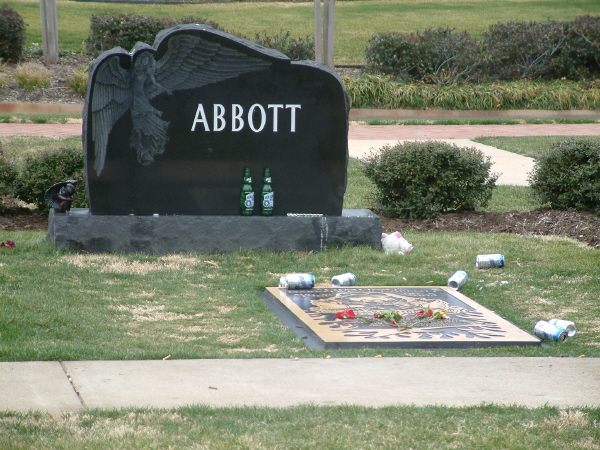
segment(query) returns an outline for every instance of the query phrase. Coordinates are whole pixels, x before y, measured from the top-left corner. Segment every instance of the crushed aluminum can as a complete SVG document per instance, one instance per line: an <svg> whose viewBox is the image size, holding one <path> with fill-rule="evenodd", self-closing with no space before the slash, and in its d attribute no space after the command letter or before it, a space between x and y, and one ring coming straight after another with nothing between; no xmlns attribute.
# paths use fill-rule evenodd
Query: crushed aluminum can
<svg viewBox="0 0 600 450"><path fill-rule="evenodd" d="M538 321L534 328L534 332L536 336L542 339L550 341L559 342L564 342L567 338L567 334L565 330L549 323L546 321Z"/></svg>
<svg viewBox="0 0 600 450"><path fill-rule="evenodd" d="M284 288L289 290L302 289L310 289L314 287L315 283L315 279L314 275L306 273L296 273L292 274L289 274L283 277L280 277L279 287Z"/></svg>
<svg viewBox="0 0 600 450"><path fill-rule="evenodd" d="M343 274L334 276L331 280L331 285L335 287L342 286L353 286L356 282L356 276L352 273L345 273Z"/></svg>
<svg viewBox="0 0 600 450"><path fill-rule="evenodd" d="M468 280L468 274L464 271L457 271L448 279L447 283L448 287L449 287L455 290L459 290L461 287L465 285Z"/></svg>
<svg viewBox="0 0 600 450"><path fill-rule="evenodd" d="M504 255L500 254L484 254L482 255L477 255L476 260L476 267L480 269L494 268L495 267L499 268L504 267Z"/></svg>
<svg viewBox="0 0 600 450"><path fill-rule="evenodd" d="M553 319L548 320L548 323L555 326L555 327L563 329L567 333L567 337L571 337L575 335L576 333L576 328L574 323L570 321L553 318Z"/></svg>

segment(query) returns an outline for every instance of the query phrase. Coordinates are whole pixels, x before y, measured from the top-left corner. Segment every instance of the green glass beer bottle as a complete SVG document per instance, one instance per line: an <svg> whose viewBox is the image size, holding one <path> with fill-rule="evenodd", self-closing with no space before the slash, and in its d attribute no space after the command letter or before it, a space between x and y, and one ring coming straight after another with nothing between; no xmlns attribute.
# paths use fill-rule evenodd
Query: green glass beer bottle
<svg viewBox="0 0 600 450"><path fill-rule="evenodd" d="M271 177L269 167L264 169L263 183L261 195L261 211L263 216L269 216L273 215L274 201L274 194L271 183Z"/></svg>
<svg viewBox="0 0 600 450"><path fill-rule="evenodd" d="M244 172L243 183L242 185L240 199L240 206L241 214L246 216L253 215L254 211L254 192L252 186L252 181L249 167L245 167Z"/></svg>

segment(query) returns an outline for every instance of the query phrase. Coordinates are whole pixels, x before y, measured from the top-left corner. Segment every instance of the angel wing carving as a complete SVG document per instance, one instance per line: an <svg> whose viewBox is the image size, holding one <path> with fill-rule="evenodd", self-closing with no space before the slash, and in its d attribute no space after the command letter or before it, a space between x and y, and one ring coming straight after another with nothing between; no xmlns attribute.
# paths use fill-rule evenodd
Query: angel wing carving
<svg viewBox="0 0 600 450"><path fill-rule="evenodd" d="M163 93L200 87L235 77L245 73L262 70L270 66L270 62L244 53L192 34L176 34L167 41L167 50L159 60L155 59L156 50L146 44L137 44L131 53L131 69L124 68L120 62L120 56L115 54L104 59L96 68L96 75L90 97L92 125L91 136L94 143L94 168L96 175L100 175L104 167L109 136L112 127L127 111L131 111L132 129L130 137L130 148L136 152L137 160L140 164L145 165L152 163L156 155L163 154L168 139L167 134L169 123L161 118L162 112L152 106L150 100Z"/></svg>

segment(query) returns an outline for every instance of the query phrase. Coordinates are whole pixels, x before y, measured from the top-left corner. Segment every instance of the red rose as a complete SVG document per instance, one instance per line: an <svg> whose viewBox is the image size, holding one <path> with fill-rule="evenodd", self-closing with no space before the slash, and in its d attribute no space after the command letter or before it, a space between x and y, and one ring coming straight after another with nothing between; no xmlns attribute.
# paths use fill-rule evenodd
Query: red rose
<svg viewBox="0 0 600 450"><path fill-rule="evenodd" d="M414 314L417 316L432 316L434 311L428 308L424 310L420 310L420 311Z"/></svg>
<svg viewBox="0 0 600 450"><path fill-rule="evenodd" d="M336 319L355 318L356 316L353 310L351 309L345 309L347 310L340 311L335 313L335 317Z"/></svg>

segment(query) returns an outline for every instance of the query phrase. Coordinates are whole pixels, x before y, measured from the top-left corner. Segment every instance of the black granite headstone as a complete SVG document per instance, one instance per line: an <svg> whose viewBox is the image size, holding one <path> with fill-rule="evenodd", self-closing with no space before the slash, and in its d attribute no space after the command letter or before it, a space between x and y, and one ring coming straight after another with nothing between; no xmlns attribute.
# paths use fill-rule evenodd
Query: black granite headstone
<svg viewBox="0 0 600 450"><path fill-rule="evenodd" d="M240 191L245 167L250 167L255 193L259 197L264 167L270 168L275 198L274 216L292 213L312 213L341 216L347 169L348 96L339 77L325 66L310 61L292 62L285 55L203 25L182 25L165 30L158 35L153 47L139 42L130 53L118 48L105 52L92 63L84 113L85 172L90 213L94 215L240 215ZM255 214L261 214L257 201Z"/></svg>

